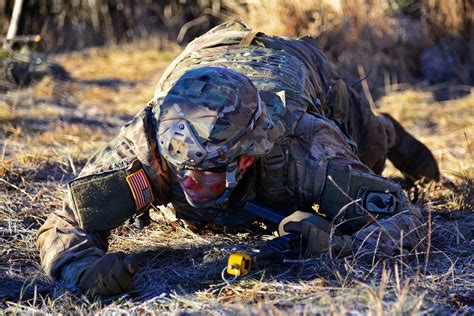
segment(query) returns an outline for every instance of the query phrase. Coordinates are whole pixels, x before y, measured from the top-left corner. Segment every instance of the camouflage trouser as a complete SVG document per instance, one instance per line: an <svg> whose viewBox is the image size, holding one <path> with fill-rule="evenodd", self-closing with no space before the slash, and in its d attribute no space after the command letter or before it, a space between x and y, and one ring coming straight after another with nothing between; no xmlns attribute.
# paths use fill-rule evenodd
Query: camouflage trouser
<svg viewBox="0 0 474 316"><path fill-rule="evenodd" d="M385 166L388 151L395 145L396 134L395 129L391 121L380 115L375 115L366 99L355 93L355 91L348 87L344 81L339 81L335 90L334 94L343 95L342 97L349 96L349 102L338 102L334 104L335 111L331 114L330 118L340 119L344 121L353 140L357 143L358 149L358 156L361 161L372 169L376 174L381 174Z"/></svg>

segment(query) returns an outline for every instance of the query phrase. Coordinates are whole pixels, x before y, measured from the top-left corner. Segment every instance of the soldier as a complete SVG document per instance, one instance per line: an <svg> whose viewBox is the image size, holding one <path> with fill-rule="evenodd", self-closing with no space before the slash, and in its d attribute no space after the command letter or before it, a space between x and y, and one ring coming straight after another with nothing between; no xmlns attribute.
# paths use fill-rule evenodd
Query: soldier
<svg viewBox="0 0 474 316"><path fill-rule="evenodd" d="M0 50L0 92L7 91L28 86L39 81L46 76L50 76L58 80L72 80L65 69L45 56L32 53L13 54L11 55Z"/></svg>
<svg viewBox="0 0 474 316"><path fill-rule="evenodd" d="M68 184L68 192L63 208L52 213L39 231L38 242L43 268L48 275L68 286L101 295L116 294L133 289L132 277L136 270L133 260L122 253L107 253L109 231L132 217L144 221L150 205L168 205L178 218L196 229L204 226L237 228L247 226L257 219L243 211L244 202L255 201L274 209L287 217L279 226L280 236L292 232L300 233L306 242L308 255L320 254L331 249L342 254L358 251L373 254L395 255L401 248L403 252L423 249L426 230L420 211L408 203L399 185L378 175L382 171L387 156L410 179L439 179L437 163L428 149L404 130L401 125L388 115L374 115L366 101L358 96L337 74L310 37L293 40L254 33L242 24L235 22L221 25L192 42L164 73L152 101L125 126L111 143L94 154L77 178ZM320 212L311 211L316 203Z"/></svg>

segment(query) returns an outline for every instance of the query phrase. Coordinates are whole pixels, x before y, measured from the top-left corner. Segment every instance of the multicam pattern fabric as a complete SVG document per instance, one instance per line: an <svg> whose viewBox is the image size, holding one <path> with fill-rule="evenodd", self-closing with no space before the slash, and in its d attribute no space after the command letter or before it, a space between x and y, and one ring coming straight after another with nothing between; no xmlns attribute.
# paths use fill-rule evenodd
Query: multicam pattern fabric
<svg viewBox="0 0 474 316"><path fill-rule="evenodd" d="M225 67L241 73L248 77L261 93L261 97L274 122L283 122L288 135L295 129L298 120L307 109L308 104L313 108L318 107L312 103L310 96L305 96L305 89L306 72L302 62L284 51L257 46L229 46L206 48L199 45L203 41L197 41L192 53L180 56L177 60L182 59L177 65L172 64L165 73L157 87L155 98L158 102L166 96L170 88L185 72L198 67ZM305 102L285 102L290 98ZM247 33L241 31L241 36ZM193 47L193 42L187 47ZM225 42L225 38L221 39ZM205 42L209 44L213 42Z"/></svg>
<svg viewBox="0 0 474 316"><path fill-rule="evenodd" d="M166 196L166 192L170 183L167 164L156 155L157 149L157 142L155 138L156 123L153 119L152 114L153 109L151 104L135 115L133 119L121 128L119 135L114 138L108 145L96 151L81 171L79 176L84 176L92 174L120 169L130 165L133 161L138 159L146 173L153 183L154 195L158 195L163 203L167 203Z"/></svg>
<svg viewBox="0 0 474 316"><path fill-rule="evenodd" d="M177 165L182 165L202 169L208 169L233 162L241 155L262 156L270 152L276 138L282 136L284 130L278 131L268 113L265 105L261 99L256 88L248 78L230 69L219 67L205 67L193 69L187 72L175 83L160 106L157 119L159 123L157 134L160 151L167 161Z"/></svg>
<svg viewBox="0 0 474 316"><path fill-rule="evenodd" d="M426 251L427 243L428 229L426 224L422 219L421 211L416 206L410 205L406 205L404 211L387 218L383 219L364 228L353 235L354 241L354 251L356 251L358 256L369 258L376 256L383 256L392 257L402 255L415 255L415 251L422 253Z"/></svg>

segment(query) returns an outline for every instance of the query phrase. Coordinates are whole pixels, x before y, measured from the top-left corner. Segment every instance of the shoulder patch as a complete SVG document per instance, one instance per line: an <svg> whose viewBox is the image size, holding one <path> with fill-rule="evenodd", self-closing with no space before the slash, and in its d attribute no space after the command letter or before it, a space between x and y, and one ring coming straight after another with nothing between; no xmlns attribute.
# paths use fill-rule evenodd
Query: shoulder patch
<svg viewBox="0 0 474 316"><path fill-rule="evenodd" d="M363 209L358 208L357 210L359 214L364 214L364 209L372 213L378 213L387 214L391 215L395 213L397 207L397 203L400 203L399 198L395 195L397 194L387 191L386 192L380 191L367 190L361 189L358 195L362 202Z"/></svg>
<svg viewBox="0 0 474 316"><path fill-rule="evenodd" d="M388 179L373 174L354 171L350 165L343 165L336 162L330 161L327 168L327 179L323 190L319 200L322 210L331 217L337 216L340 221L341 228L350 232L354 232L360 229L365 225L373 221L373 217L379 217L390 216L400 212L403 204L404 198L400 185ZM358 200L358 204L353 202Z"/></svg>

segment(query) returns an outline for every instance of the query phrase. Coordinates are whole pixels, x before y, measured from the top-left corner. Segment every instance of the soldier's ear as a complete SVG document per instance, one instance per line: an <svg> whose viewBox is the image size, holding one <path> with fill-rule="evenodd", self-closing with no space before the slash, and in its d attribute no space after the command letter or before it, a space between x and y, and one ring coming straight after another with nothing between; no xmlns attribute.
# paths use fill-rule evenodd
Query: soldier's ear
<svg viewBox="0 0 474 316"><path fill-rule="evenodd" d="M238 159L238 165L240 169L244 171L245 170L249 168L254 162L256 159L256 157L249 156L245 155L241 155Z"/></svg>

